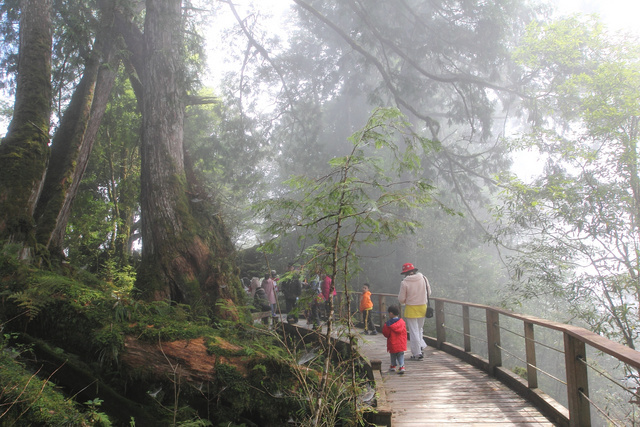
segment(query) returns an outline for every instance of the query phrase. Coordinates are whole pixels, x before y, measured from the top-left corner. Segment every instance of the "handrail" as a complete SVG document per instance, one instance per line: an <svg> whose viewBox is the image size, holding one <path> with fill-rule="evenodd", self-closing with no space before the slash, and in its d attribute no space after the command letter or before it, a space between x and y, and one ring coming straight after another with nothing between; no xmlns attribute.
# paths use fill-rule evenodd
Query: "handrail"
<svg viewBox="0 0 640 427"><path fill-rule="evenodd" d="M634 350L619 343L610 340L584 328L539 318L533 316L515 313L507 310L475 303L464 303L452 300L440 298L432 298L433 301L437 301L482 309L490 309L500 314L516 319L536 325L541 326L568 334L573 337L630 365L640 370L640 352Z"/></svg>
<svg viewBox="0 0 640 427"><path fill-rule="evenodd" d="M636 370L640 371L640 352L608 339L581 327L565 324L482 304L463 302L442 298L430 298L435 307L436 337L424 337L428 343L482 369L506 384L536 405L542 412L559 425L575 427L591 427L591 405L601 411L592 401L589 396L589 381L587 359L587 345L608 355ZM534 326L561 332L563 336L564 356L568 409L538 389L537 371L545 373L536 363L536 343L534 335ZM502 367L502 356L500 319L502 316L521 321L523 325L524 352L527 371L527 379L524 380L507 369ZM486 338L477 337L487 348L488 360L472 353L469 308L484 310L486 319ZM464 344L462 348L447 341L445 305L459 306L462 311L461 315L454 315L462 319ZM372 293L372 301L377 300L378 313L382 316L379 323L383 323L387 300L397 298L397 294ZM361 294L353 290L354 297Z"/></svg>

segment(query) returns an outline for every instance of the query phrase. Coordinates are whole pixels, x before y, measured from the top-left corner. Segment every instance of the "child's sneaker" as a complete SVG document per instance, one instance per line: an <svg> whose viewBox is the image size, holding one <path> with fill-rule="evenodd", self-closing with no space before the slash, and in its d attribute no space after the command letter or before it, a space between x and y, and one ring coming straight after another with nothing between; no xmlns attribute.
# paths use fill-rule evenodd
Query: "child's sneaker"
<svg viewBox="0 0 640 427"><path fill-rule="evenodd" d="M395 365L391 365L389 369L390 372L394 372L396 371L396 367Z"/></svg>
<svg viewBox="0 0 640 427"><path fill-rule="evenodd" d="M398 369L398 374L401 375L403 375L405 372L405 368L406 367L402 366Z"/></svg>

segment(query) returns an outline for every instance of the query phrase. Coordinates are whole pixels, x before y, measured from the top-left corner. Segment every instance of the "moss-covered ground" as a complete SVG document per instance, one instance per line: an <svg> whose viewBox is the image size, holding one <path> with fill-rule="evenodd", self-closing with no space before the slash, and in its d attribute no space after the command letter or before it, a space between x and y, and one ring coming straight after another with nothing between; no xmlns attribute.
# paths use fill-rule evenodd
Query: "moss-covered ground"
<svg viewBox="0 0 640 427"><path fill-rule="evenodd" d="M104 282L83 271L68 269L57 272L41 270L22 264L6 252L0 255L0 320L2 327L0 349L0 425L192 425L259 426L306 425L317 404L315 397L320 380L325 355L321 336L307 340L287 338L283 331L252 322L248 308L238 305L239 320L212 319L200 309L196 313L189 306L136 300L130 290ZM358 424L361 419L349 403L356 392L346 376L332 374L334 378L325 393L332 403L332 419L343 425ZM331 365L344 372L344 366L353 366L342 353L335 351L336 363ZM302 354L314 354L309 361L298 363Z"/></svg>

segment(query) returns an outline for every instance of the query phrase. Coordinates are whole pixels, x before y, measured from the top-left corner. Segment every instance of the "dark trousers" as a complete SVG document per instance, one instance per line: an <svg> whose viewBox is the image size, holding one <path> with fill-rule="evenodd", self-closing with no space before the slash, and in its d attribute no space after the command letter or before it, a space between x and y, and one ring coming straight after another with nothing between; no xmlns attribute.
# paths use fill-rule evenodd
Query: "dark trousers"
<svg viewBox="0 0 640 427"><path fill-rule="evenodd" d="M320 310L320 303L314 300L311 304L311 317L314 327L320 327L321 323Z"/></svg>
<svg viewBox="0 0 640 427"><path fill-rule="evenodd" d="M364 323L364 331L367 332L367 331L372 332L377 332L373 321L372 309L368 309L370 310L365 310L363 311Z"/></svg>
<svg viewBox="0 0 640 427"><path fill-rule="evenodd" d="M296 305L296 299L295 298L291 299L285 299L287 315L288 322L290 319L294 321L289 323L294 323L298 321L298 316L292 313L295 309Z"/></svg>

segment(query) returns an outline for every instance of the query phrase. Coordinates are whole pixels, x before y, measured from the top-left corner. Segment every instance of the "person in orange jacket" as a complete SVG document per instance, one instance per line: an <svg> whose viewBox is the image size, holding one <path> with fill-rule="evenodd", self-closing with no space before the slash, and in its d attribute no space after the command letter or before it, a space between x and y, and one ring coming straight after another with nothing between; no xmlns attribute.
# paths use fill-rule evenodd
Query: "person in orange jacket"
<svg viewBox="0 0 640 427"><path fill-rule="evenodd" d="M372 314L373 304L371 300L371 294L369 286L370 284L366 283L362 285L362 292L359 309L363 316L364 324L364 331L365 335L375 335L378 334L373 321Z"/></svg>

